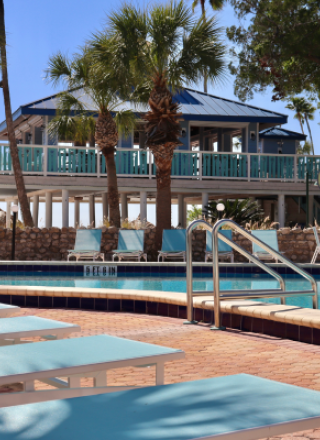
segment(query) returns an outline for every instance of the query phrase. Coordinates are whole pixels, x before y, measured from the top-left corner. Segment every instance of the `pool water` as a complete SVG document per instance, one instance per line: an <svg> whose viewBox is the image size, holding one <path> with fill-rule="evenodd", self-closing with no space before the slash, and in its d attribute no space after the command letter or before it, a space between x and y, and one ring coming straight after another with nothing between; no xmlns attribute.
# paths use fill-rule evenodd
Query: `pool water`
<svg viewBox="0 0 320 440"><path fill-rule="evenodd" d="M0 277L0 285L63 287L90 288L124 289L165 291L186 293L186 277L180 277L96 277L92 278L74 277L47 277L43 276L39 277L35 277L14 275L10 276ZM279 288L279 283L269 276L265 275L238 276L222 276L220 279L220 290L237 290L270 289ZM283 276L287 290L310 290L311 287L309 282L300 277L290 275L284 276ZM213 282L211 277L200 278L198 277L193 279L193 290L213 291ZM312 308L312 296L286 298L287 305L294 305L308 308ZM280 298L276 298L264 299L265 302L280 303ZM319 288L320 280L320 276L316 277Z"/></svg>

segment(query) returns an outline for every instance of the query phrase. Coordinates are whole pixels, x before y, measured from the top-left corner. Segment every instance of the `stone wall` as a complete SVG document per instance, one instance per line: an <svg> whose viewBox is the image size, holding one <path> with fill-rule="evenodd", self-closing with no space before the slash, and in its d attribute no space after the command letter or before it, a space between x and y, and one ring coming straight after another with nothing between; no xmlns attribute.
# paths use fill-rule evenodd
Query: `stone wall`
<svg viewBox="0 0 320 440"><path fill-rule="evenodd" d="M49 229L43 228L44 229L35 228L23 230L17 229L16 234L16 259L24 261L53 261L66 260L68 251L74 247L76 232L75 228L64 228L60 229L54 227ZM277 231L280 251L285 252L284 255L294 262L305 263L310 262L315 248L315 239L312 229L296 229L284 228ZM103 227L102 242L101 250L106 254L106 261L111 259L112 250L117 249L118 237L118 232L116 228L112 227L109 228ZM204 230L195 230L193 233L193 261L204 261L206 236ZM0 260L11 260L12 230L8 229L0 228ZM148 255L150 261L157 261L157 252L154 246L155 229L145 229L145 251ZM237 243L250 252L252 249L250 241L244 238L239 233L234 233L234 239ZM243 257L235 252L235 262L248 261Z"/></svg>

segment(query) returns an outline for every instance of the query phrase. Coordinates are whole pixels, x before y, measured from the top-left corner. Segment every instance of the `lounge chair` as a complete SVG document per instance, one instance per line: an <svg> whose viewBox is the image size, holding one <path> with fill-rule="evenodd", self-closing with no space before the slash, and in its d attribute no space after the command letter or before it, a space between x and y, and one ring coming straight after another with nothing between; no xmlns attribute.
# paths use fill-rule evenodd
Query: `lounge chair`
<svg viewBox="0 0 320 440"><path fill-rule="evenodd" d="M71 333L80 331L80 327L78 325L66 323L34 316L20 316L22 317L4 318L0 320L0 346L5 345L20 343L22 338L35 337L40 337L49 340L62 338ZM28 342L27 340L22 342Z"/></svg>
<svg viewBox="0 0 320 440"><path fill-rule="evenodd" d="M158 262L165 260L165 258L170 259L182 258L183 261L185 261L186 247L186 229L173 229L171 230L163 230L162 244L162 248L159 252L158 258Z"/></svg>
<svg viewBox="0 0 320 440"><path fill-rule="evenodd" d="M164 384L164 362L171 361L184 358L185 354L180 350L104 335L94 336L33 343L7 346L0 348L0 386L12 383L20 382L24 383L24 391L17 393L0 393L0 407L5 406L89 395L122 390L133 387L107 387L106 370L131 366L141 366L156 365L156 385ZM36 391L33 384L36 379L59 389L42 390ZM80 377L94 377L94 386L81 388ZM59 378L69 378L65 382Z"/></svg>
<svg viewBox="0 0 320 440"><path fill-rule="evenodd" d="M231 263L235 262L234 261L234 255L232 247L222 241L222 240L218 239L218 252L219 258L229 258ZM206 231L206 241L205 262L212 259L212 234L210 231ZM218 231L229 239L232 240L232 230L220 230Z"/></svg>
<svg viewBox="0 0 320 440"><path fill-rule="evenodd" d="M101 252L101 245L102 229L89 229L87 230L77 230L76 235L75 245L73 250L68 250L69 253L67 259L69 261L71 257L75 257L77 262L81 259L87 259L95 261L99 256L104 262L104 253Z"/></svg>
<svg viewBox="0 0 320 440"><path fill-rule="evenodd" d="M147 262L147 255L144 251L144 230L119 230L118 246L117 250L113 251L112 261L115 261L116 256L119 261L127 259L136 259L140 262L143 257Z"/></svg>
<svg viewBox="0 0 320 440"><path fill-rule="evenodd" d="M0 303L0 318L5 318L12 315L16 313L20 310L20 307L6 304Z"/></svg>
<svg viewBox="0 0 320 440"><path fill-rule="evenodd" d="M320 252L320 243L318 234L317 229L316 227L311 228L313 229L314 234L316 242L316 248L313 255L311 262L311 264L315 264L316 262L317 257Z"/></svg>
<svg viewBox="0 0 320 440"><path fill-rule="evenodd" d="M319 408L320 404L320 392L244 374L177 383L155 387L147 387L123 392L27 405L21 405L9 408L0 408L0 440L16 440L27 439L48 440L92 439L97 440L113 439L126 440L174 440L196 440L201 439L230 440L272 438L286 433L318 428L320 424Z"/></svg>
<svg viewBox="0 0 320 440"><path fill-rule="evenodd" d="M272 229L270 230L255 230L251 231L252 235L268 245L274 250L279 253L279 248L278 244L277 231ZM278 259L270 254L255 243L252 244L253 255L257 257L258 259L263 260L269 261L274 259L277 264Z"/></svg>

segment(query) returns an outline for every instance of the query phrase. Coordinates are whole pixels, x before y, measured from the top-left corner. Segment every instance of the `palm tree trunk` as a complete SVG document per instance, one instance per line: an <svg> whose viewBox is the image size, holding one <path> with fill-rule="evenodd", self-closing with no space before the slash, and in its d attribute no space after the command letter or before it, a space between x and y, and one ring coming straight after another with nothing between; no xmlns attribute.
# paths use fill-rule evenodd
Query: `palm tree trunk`
<svg viewBox="0 0 320 440"><path fill-rule="evenodd" d="M108 197L108 201L110 213L110 219L113 226L120 228L120 219L119 200L119 196L117 183L117 179L116 166L114 156L114 148L112 151L108 150L104 150L102 151L104 155L106 162L107 175Z"/></svg>
<svg viewBox="0 0 320 440"><path fill-rule="evenodd" d="M315 154L313 140L310 126L308 117L309 116L305 115L305 119L307 124L308 129L311 142L312 149L313 153L313 155Z"/></svg>
<svg viewBox="0 0 320 440"><path fill-rule="evenodd" d="M3 0L0 0L0 42L1 60L2 80L2 84L4 100L6 120L10 145L10 149L11 157L15 178L18 198L25 226L29 227L33 227L34 223L31 214L25 187L24 180L20 164L12 117L10 98L7 67L6 50L6 38Z"/></svg>
<svg viewBox="0 0 320 440"><path fill-rule="evenodd" d="M153 149L154 159L156 167L157 195L156 204L156 249L161 249L163 229L171 229L171 169L174 150L174 147L166 144Z"/></svg>
<svg viewBox="0 0 320 440"><path fill-rule="evenodd" d="M298 115L298 118L300 125L302 133L304 134L303 126L301 117L302 116Z"/></svg>
<svg viewBox="0 0 320 440"><path fill-rule="evenodd" d="M113 226L120 228L120 219L119 196L117 182L116 165L114 156L115 150L118 140L118 135L116 125L110 113L103 108L98 117L95 128L95 139L106 161L107 176L108 196L108 201L110 212L110 221Z"/></svg>

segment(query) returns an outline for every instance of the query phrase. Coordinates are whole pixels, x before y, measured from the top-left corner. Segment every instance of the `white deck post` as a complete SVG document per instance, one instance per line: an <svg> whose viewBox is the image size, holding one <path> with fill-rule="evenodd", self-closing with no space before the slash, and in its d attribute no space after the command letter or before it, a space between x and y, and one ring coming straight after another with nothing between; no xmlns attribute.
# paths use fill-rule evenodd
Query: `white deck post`
<svg viewBox="0 0 320 440"><path fill-rule="evenodd" d="M121 199L121 220L123 221L127 219L128 217L128 209L127 194L122 194L120 195Z"/></svg>
<svg viewBox="0 0 320 440"><path fill-rule="evenodd" d="M34 226L37 227L38 227L38 223L39 209L39 195L35 195L37 196L33 196L33 218Z"/></svg>
<svg viewBox="0 0 320 440"><path fill-rule="evenodd" d="M147 192L145 191L140 191L140 221L142 222L146 220L147 220Z"/></svg>
<svg viewBox="0 0 320 440"><path fill-rule="evenodd" d="M178 197L178 223L183 229L185 226L186 220L185 216L184 201L184 196L181 194L179 194Z"/></svg>
<svg viewBox="0 0 320 440"><path fill-rule="evenodd" d="M11 218L11 201L7 201L6 206L6 228L8 229L10 228Z"/></svg>
<svg viewBox="0 0 320 440"><path fill-rule="evenodd" d="M102 208L103 220L102 218L103 222L105 219L108 220L109 213L108 210L108 193L102 193Z"/></svg>
<svg viewBox="0 0 320 440"><path fill-rule="evenodd" d="M51 192L47 192L45 197L46 209L46 218L45 222L46 228L51 228L52 226L52 194Z"/></svg>
<svg viewBox="0 0 320 440"><path fill-rule="evenodd" d="M74 228L76 228L80 226L80 199L82 199L83 198L75 197L74 198Z"/></svg>
<svg viewBox="0 0 320 440"><path fill-rule="evenodd" d="M90 227L96 228L95 227L95 197L94 195L90 195L89 198L89 217Z"/></svg>
<svg viewBox="0 0 320 440"><path fill-rule="evenodd" d="M283 194L279 194L278 197L278 217L279 227L282 228L285 226L285 195Z"/></svg>
<svg viewBox="0 0 320 440"><path fill-rule="evenodd" d="M209 198L209 194L207 193L202 193L202 213L203 217L207 217L207 211L206 206L208 206Z"/></svg>
<svg viewBox="0 0 320 440"><path fill-rule="evenodd" d="M62 227L69 227L69 191L65 189L63 189L62 192Z"/></svg>

